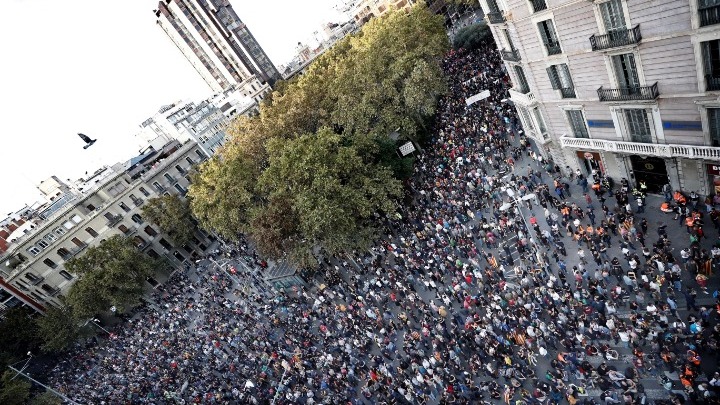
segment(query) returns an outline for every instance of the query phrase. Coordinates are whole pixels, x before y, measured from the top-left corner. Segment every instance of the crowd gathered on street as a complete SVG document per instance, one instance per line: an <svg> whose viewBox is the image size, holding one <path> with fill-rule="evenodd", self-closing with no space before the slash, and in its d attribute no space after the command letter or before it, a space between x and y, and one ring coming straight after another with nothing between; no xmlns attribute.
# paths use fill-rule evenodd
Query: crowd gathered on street
<svg viewBox="0 0 720 405"><path fill-rule="evenodd" d="M50 385L81 404L577 404L710 404L719 402L720 379L717 349L720 333L716 275L720 264L720 245L716 239L720 220L713 200L664 187L664 197L646 196L642 184L635 188L625 179L609 179L599 170L586 173L558 165L531 145L506 94L511 85L493 43L474 51L450 51L443 61L450 89L439 102L435 129L428 147L418 155L405 208L384 220L384 234L369 251L322 259L323 281L266 295L240 286L226 267L207 264L173 274L133 319L117 327L107 339L74 350L53 372ZM488 89L491 96L468 107L465 98ZM235 245L240 255L257 257L247 242Z"/></svg>

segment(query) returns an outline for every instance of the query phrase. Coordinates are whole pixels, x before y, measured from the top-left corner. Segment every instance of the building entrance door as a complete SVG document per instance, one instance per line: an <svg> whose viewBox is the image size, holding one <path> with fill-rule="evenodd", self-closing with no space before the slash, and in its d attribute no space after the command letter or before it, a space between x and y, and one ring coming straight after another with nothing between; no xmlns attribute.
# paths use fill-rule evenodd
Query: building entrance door
<svg viewBox="0 0 720 405"><path fill-rule="evenodd" d="M647 187L647 192L654 193L659 193L661 190L663 185L668 183L669 180L665 163L663 159L655 157L649 157L631 156L630 158L635 178L636 185L639 189L640 182L643 180Z"/></svg>

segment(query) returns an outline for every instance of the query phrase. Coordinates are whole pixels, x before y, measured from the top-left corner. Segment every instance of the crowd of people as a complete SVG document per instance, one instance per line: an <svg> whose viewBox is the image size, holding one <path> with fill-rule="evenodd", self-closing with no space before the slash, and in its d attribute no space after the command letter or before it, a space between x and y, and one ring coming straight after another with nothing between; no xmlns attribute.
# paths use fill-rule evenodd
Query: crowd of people
<svg viewBox="0 0 720 405"><path fill-rule="evenodd" d="M623 182L617 187L599 173L584 174L563 169L533 150L507 97L508 80L497 52L490 45L474 51L451 51L443 61L451 91L439 101L436 131L426 152L418 157L410 187L413 201L400 215L386 218L386 233L369 252L348 255L346 261L328 258L329 277L320 289L312 285L280 291L270 298L238 289L233 276L217 265L179 272L157 291L154 303L100 344L77 350L53 371L52 386L79 402L91 404L160 404L185 403L222 404L556 404L563 403L650 404L642 379L654 376L666 387L665 403L717 403L720 381L715 357L720 331L717 321L719 307L697 305L697 273L711 277L720 258L720 248L711 248L702 235L702 216L688 226L689 240L670 240L666 224L649 224L631 191ZM467 108L464 99L487 88L491 96Z"/></svg>

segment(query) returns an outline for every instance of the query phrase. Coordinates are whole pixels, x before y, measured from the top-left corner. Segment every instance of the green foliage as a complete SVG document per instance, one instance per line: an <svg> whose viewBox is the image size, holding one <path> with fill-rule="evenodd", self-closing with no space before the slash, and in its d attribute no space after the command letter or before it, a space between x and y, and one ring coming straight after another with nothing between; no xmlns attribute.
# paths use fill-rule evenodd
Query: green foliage
<svg viewBox="0 0 720 405"><path fill-rule="evenodd" d="M192 221L191 213L188 202L177 195L168 195L150 199L142 209L143 216L160 227L179 246L185 245L191 241L193 237L195 226Z"/></svg>
<svg viewBox="0 0 720 405"><path fill-rule="evenodd" d="M6 312L4 317L0 322L0 350L5 355L0 355L8 361L17 361L19 356L24 357L27 352L32 351L38 348L40 341L38 337L38 328L34 318L35 312L25 307L11 308ZM0 367L4 365L0 363Z"/></svg>
<svg viewBox="0 0 720 405"><path fill-rule="evenodd" d="M307 258L313 246L322 246L331 254L368 245L375 235L370 223L375 213L390 213L395 211L394 199L401 195L401 185L387 168L363 161L362 154L353 144L344 144L342 137L327 129L322 129L315 135L304 135L292 141L275 140L269 141L270 164L260 177L259 186L262 192L270 197L270 211L279 213L283 207L285 218L277 218L293 225L277 231L282 237L271 240L257 239L261 247L270 246L278 251L282 249L292 252L297 259ZM255 225L266 225L268 214L260 214ZM263 230L255 228L255 235L263 235ZM285 245L278 245L277 241L284 241Z"/></svg>
<svg viewBox="0 0 720 405"><path fill-rule="evenodd" d="M32 398L28 405L62 405L62 400L52 393L48 391L46 391Z"/></svg>
<svg viewBox="0 0 720 405"><path fill-rule="evenodd" d="M112 306L116 306L121 313L125 307L138 303L142 295L146 277L152 275L156 266L156 261L136 249L132 241L122 236L113 236L97 246L89 248L82 256L73 258L65 264L66 270L79 275L79 279L72 287L67 297L67 304L71 306L76 319L86 319L100 312L107 311Z"/></svg>
<svg viewBox="0 0 720 405"><path fill-rule="evenodd" d="M78 320L74 316L70 307L66 306L59 308L51 307L47 309L45 315L37 320L38 328L38 336L44 341L41 347L43 351L56 353L65 351L70 348L79 336Z"/></svg>
<svg viewBox="0 0 720 405"><path fill-rule="evenodd" d="M10 370L4 372L0 380L1 384L0 393L0 404L7 405L23 405L30 395L31 384L21 377L15 377L16 373Z"/></svg>
<svg viewBox="0 0 720 405"><path fill-rule="evenodd" d="M469 49L477 49L484 41L488 40L491 34L486 22L483 21L470 25L459 30L455 36L453 43L453 48L458 49L462 48Z"/></svg>
<svg viewBox="0 0 720 405"><path fill-rule="evenodd" d="M387 136L397 130L402 138L413 139L426 131L426 121L435 114L437 99L448 89L439 63L449 46L442 17L432 14L422 3L407 11L392 11L367 23L359 34L345 38L311 64L303 75L279 84L268 101L261 106L259 117L236 119L228 130L230 139L218 156L204 163L194 177L188 195L192 212L204 228L213 230L230 239L236 239L239 232L250 233L263 253L271 257L282 257L288 252L299 265L312 261L310 253L314 247L322 247L331 252L366 246L375 234L375 214L394 211L394 199L401 195L400 184L396 179L406 178L412 172L412 159L402 159L397 156L395 143Z"/></svg>

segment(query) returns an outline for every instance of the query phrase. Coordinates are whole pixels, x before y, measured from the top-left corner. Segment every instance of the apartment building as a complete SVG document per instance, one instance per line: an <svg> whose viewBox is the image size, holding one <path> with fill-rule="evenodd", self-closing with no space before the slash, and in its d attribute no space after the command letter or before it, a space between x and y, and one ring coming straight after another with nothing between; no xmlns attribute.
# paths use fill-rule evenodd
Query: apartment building
<svg viewBox="0 0 720 405"><path fill-rule="evenodd" d="M594 169L615 179L626 178L634 185L643 180L650 191L656 191L668 182L674 187L711 195L720 191L720 1L709 0L480 0L497 45L513 83L510 93L526 132L546 156L551 157L560 167L589 173Z"/></svg>
<svg viewBox="0 0 720 405"><path fill-rule="evenodd" d="M116 235L124 235L132 239L138 248L152 257L164 257L177 265L188 259L195 253L202 253L210 246L211 238L202 231L198 231L190 246L177 246L155 225L147 222L142 216L142 206L148 199L169 194L185 195L189 184L189 173L195 165L208 158L196 142L189 141L183 144L173 141L158 150L153 149L124 163L102 170L104 174L99 181L89 180L81 191L66 191L55 198L63 205L47 215L39 215L26 221L34 225L31 231L18 236L4 253L0 254L0 312L9 307L27 305L41 312L48 306L60 306L60 300L77 278L63 266L67 261L82 254L88 248L97 245L107 238ZM157 281L150 279L151 285Z"/></svg>

